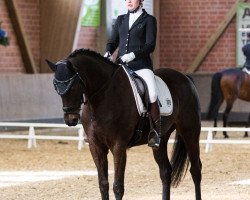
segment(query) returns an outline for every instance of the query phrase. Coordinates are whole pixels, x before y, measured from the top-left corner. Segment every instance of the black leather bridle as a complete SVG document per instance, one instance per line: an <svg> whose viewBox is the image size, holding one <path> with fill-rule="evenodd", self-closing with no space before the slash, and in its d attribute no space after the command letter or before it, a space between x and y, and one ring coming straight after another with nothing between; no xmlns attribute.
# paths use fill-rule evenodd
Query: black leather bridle
<svg viewBox="0 0 250 200"><path fill-rule="evenodd" d="M78 73L76 72L72 77L66 80L63 81L57 80L55 77L53 81L54 87L57 92L60 96L63 96L67 94L74 83L76 84L78 81L79 83L83 89L83 93L86 87L86 85L85 83ZM66 106L62 108L65 113L75 113L80 111L82 103L84 103L84 99L82 94L81 96L80 105L78 106Z"/></svg>

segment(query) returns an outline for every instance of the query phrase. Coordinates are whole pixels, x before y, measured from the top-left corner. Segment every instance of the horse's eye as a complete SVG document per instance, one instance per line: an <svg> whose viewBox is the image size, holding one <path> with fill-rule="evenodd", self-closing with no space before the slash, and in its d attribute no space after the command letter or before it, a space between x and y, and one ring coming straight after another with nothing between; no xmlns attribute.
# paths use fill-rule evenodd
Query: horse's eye
<svg viewBox="0 0 250 200"><path fill-rule="evenodd" d="M71 85L73 86L69 89L72 91L78 91L79 89L78 85L77 84L73 84L75 85Z"/></svg>
<svg viewBox="0 0 250 200"><path fill-rule="evenodd" d="M70 90L74 91L77 90L77 86L73 85Z"/></svg>

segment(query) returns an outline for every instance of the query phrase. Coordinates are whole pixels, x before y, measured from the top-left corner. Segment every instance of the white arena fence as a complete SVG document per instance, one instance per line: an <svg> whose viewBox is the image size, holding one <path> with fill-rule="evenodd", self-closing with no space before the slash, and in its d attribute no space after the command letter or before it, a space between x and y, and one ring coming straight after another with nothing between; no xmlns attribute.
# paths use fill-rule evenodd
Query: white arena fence
<svg viewBox="0 0 250 200"><path fill-rule="evenodd" d="M80 150L84 147L85 143L84 139L85 133L81 124L78 124L78 125L74 127L70 127L70 129L76 129L78 132L78 136L74 136L42 135L36 135L35 132L35 128L69 128L67 125L63 124L41 123L30 123L10 122L0 122L0 127L27 127L29 131L27 135L21 134L0 134L0 139L27 139L28 141L28 148L36 147L36 140L71 140L78 141L78 149ZM213 147L213 144L250 144L250 140L245 140L219 139L214 139L213 136L213 131L243 132L247 131L250 132L250 128L228 127L201 127L201 132L207 132L207 139L203 140L201 138L200 142L201 144L205 144L205 152L211 152ZM168 143L174 143L174 139L170 139Z"/></svg>
<svg viewBox="0 0 250 200"><path fill-rule="evenodd" d="M78 141L78 149L80 150L84 147L85 143L84 138L84 132L83 128L81 124L76 125L78 126L70 127L70 129L74 129L78 131L78 136L72 136L44 135L36 135L35 132L35 128L69 128L66 124L62 124L44 123L29 123L9 122L0 122L0 127L27 127L29 131L28 130L28 135L20 134L0 134L0 139L28 139L28 148L36 147L36 140L40 140L38 139L45 140L71 140Z"/></svg>
<svg viewBox="0 0 250 200"><path fill-rule="evenodd" d="M200 140L200 143L206 144L205 147L205 152L211 152L212 150L213 144L250 144L250 140L240 140L223 139L213 139L213 132L223 131L232 132L249 132L250 130L250 128L231 127L230 127L201 127L201 132L207 132L207 139L205 140Z"/></svg>

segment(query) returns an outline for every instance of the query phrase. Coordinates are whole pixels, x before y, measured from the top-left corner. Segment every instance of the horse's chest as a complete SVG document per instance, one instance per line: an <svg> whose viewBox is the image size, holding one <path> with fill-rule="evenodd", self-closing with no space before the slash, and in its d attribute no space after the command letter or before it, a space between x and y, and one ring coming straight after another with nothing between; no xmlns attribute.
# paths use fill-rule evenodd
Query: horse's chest
<svg viewBox="0 0 250 200"><path fill-rule="evenodd" d="M107 132L107 131L112 132L114 123L112 123L112 121L103 120L99 120L93 116L93 117L88 120L89 122L90 123L86 123L85 126L86 126L94 132L96 133L100 133ZM84 125L84 122L83 123Z"/></svg>

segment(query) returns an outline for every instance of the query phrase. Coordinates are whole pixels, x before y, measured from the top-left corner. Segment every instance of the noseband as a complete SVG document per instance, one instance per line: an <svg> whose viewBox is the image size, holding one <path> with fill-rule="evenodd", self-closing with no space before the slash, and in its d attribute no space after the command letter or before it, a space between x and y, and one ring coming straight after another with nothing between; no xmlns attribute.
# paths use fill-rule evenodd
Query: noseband
<svg viewBox="0 0 250 200"><path fill-rule="evenodd" d="M69 113L75 114L73 113L77 113L82 109L80 107L82 106L80 105L79 107L75 106L65 107L62 108L64 112L64 113L71 114ZM83 98L81 95L81 104L83 103Z"/></svg>

